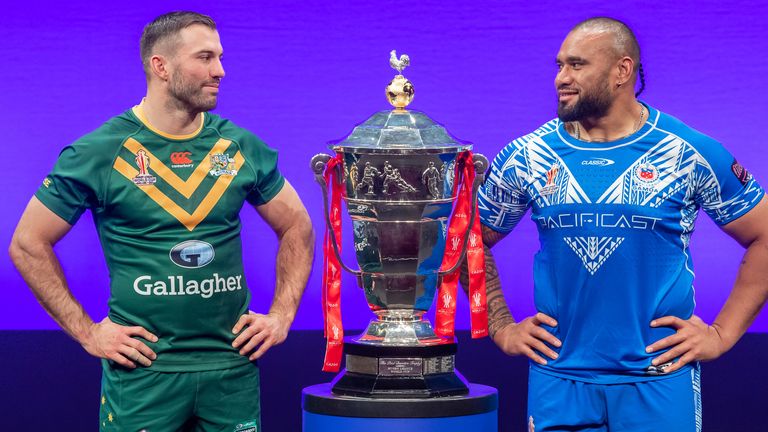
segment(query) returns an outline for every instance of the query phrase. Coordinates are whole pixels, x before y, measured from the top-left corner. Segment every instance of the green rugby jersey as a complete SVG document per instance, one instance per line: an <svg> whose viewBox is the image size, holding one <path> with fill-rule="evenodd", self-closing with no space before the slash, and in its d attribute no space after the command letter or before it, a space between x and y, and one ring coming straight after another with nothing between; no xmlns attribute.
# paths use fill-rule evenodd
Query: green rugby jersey
<svg viewBox="0 0 768 432"><path fill-rule="evenodd" d="M204 113L198 131L184 136L170 135L154 129L146 120L139 105L111 119L99 128L63 149L55 166L35 195L47 207L70 224L74 224L86 209L91 208L110 274L109 318L118 324L142 326L160 338L157 343L146 343L159 355L150 368L157 371L194 371L230 368L249 361L230 346L234 338L231 329L241 315L247 312L250 296L243 271L239 213L245 201L253 205L265 204L280 191L285 181L277 167L277 153L249 132L218 116Z"/></svg>

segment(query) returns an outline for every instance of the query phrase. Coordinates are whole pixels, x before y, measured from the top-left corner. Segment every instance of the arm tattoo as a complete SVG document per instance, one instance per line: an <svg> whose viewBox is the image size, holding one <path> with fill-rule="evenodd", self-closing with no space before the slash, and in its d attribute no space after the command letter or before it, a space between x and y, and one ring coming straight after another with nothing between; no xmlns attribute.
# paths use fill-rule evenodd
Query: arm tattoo
<svg viewBox="0 0 768 432"><path fill-rule="evenodd" d="M483 226L483 237L485 257L486 291L489 325L489 333L492 339L500 329L511 323L515 322L509 310L503 294L497 267L490 248L501 240L506 235L494 231L487 227ZM461 265L460 281L463 289L468 295L469 279L468 267L465 260Z"/></svg>

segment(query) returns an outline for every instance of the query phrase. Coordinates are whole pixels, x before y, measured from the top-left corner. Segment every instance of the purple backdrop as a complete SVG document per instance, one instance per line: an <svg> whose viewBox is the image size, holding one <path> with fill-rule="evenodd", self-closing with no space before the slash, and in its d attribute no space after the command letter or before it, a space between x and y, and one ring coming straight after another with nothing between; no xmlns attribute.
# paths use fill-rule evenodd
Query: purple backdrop
<svg viewBox="0 0 768 432"><path fill-rule="evenodd" d="M158 2L141 0L112 6L97 6L82 0L63 2L16 2L5 6L0 34L4 45L1 75L6 102L0 107L7 164L0 179L7 207L0 217L0 243L6 246L23 207L55 161L60 148L141 100L145 87L137 46L143 25L158 14L175 9L190 9L208 13L218 22L225 53L226 74L216 112L249 129L280 150L281 168L302 196L321 240L323 227L320 193L307 164L313 154L326 151L325 142L341 137L374 112L388 108L382 90L394 74L386 62L391 48L410 55L413 64L406 72L418 91L412 108L425 112L459 137L476 143L475 150L491 157L510 139L528 132L554 116L554 57L568 29L581 19L602 14L625 20L636 32L641 44L648 85L642 99L723 142L764 185L768 185L768 165L759 141L767 112L762 97L763 79L768 68L764 20L768 15L768 5L751 2L618 2L581 1L559 2L362 2L356 4L309 2ZM743 250L703 215L692 243L697 279L697 314L710 321L728 294ZM95 319L105 316L109 278L89 213L56 248L74 292ZM495 251L512 313L520 318L532 312L532 257L538 245L534 224L527 218ZM251 208L243 211L247 276L254 293L253 309L261 311L268 309L273 278L274 237ZM0 308L0 329L48 329L57 327L39 306L6 257L0 259L0 282L4 293ZM320 289L320 254L294 328L321 328ZM352 277L345 278L343 299L345 328L362 328L372 316ZM459 305L458 327L468 328L466 300ZM750 331L768 331L768 314L762 313Z"/></svg>

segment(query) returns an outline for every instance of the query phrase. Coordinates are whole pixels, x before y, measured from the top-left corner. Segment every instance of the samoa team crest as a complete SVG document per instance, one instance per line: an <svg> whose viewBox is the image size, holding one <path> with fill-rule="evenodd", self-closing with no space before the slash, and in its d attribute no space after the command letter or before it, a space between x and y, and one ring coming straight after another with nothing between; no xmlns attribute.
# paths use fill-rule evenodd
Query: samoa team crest
<svg viewBox="0 0 768 432"><path fill-rule="evenodd" d="M637 166L635 170L635 174L636 178L642 182L647 184L656 182L659 177L659 172L657 168L653 165L649 163L644 163Z"/></svg>
<svg viewBox="0 0 768 432"><path fill-rule="evenodd" d="M217 177L223 175L228 175L233 176L237 174L237 170L235 168L235 160L224 153L219 153L217 154L211 154L210 159L211 169L209 173L213 176Z"/></svg>

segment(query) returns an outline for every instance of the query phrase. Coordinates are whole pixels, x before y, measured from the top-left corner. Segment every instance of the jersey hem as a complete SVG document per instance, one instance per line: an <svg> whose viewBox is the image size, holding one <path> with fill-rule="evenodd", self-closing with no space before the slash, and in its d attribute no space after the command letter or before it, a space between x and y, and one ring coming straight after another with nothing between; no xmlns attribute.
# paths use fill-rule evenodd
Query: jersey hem
<svg viewBox="0 0 768 432"><path fill-rule="evenodd" d="M565 372L557 372L553 370L543 368L536 363L530 362L530 369L548 375L563 379L593 384L607 385L614 384L627 384L640 382L657 381L672 378L685 373L689 373L693 366L692 364L688 364L679 370L669 374L649 375L629 375L616 373L610 374L605 374L600 378L594 379L578 376Z"/></svg>
<svg viewBox="0 0 768 432"><path fill-rule="evenodd" d="M189 362L153 362L152 365L143 369L156 372L195 372L217 370L229 369L251 363L245 355L240 358L225 360L217 360L191 363Z"/></svg>
<svg viewBox="0 0 768 432"><path fill-rule="evenodd" d="M79 219L85 211L86 206L82 205L77 208L73 213L70 208L66 208L60 205L58 200L36 191L34 195L43 205L70 225L74 225Z"/></svg>
<svg viewBox="0 0 768 432"><path fill-rule="evenodd" d="M721 227L730 223L746 215L760 203L765 195L765 190L761 188L759 192L758 196L749 206L744 208L741 212L737 213L732 217L716 224Z"/></svg>

